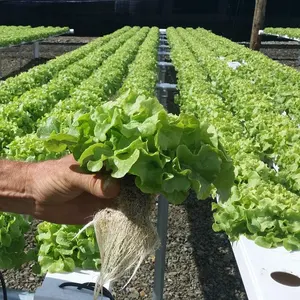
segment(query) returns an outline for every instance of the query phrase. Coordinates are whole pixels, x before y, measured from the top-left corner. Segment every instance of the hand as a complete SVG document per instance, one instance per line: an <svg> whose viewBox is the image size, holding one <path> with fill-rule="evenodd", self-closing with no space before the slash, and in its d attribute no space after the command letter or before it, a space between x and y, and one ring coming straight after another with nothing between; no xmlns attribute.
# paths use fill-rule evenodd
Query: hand
<svg viewBox="0 0 300 300"><path fill-rule="evenodd" d="M32 215L36 218L56 223L65 224L87 224L99 210L108 207L112 207L114 203L112 198L116 197L119 194L120 188L119 182L115 179L111 178L108 174L100 173L96 175L83 173L80 169L78 164L71 154L58 160L52 160L28 165L28 176L30 183L26 185L32 188L29 193L33 195L34 199L34 207Z"/></svg>

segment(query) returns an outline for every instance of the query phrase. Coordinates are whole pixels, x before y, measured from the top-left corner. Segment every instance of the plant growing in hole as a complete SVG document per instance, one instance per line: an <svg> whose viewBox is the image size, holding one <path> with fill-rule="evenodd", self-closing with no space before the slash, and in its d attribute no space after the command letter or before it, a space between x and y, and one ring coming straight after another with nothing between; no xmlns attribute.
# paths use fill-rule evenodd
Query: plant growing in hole
<svg viewBox="0 0 300 300"><path fill-rule="evenodd" d="M116 200L116 208L99 211L89 225L93 225L95 230L101 258L101 274L97 281L95 292L95 299L106 282L117 280L130 270L133 270L132 278L145 257L159 246L158 236L150 221L150 215L153 205L155 195L162 194L172 203L179 204L184 201L190 190L194 190L199 199L205 199L212 193L218 193L221 200L226 200L229 196L234 177L232 161L227 156L219 141L217 133L213 127L203 123L191 115L183 114L177 116L167 113L156 98L136 95L129 90L114 101L110 101L87 112L77 112L70 127L59 126L56 122L49 122L44 132L50 133L45 143L49 150L58 152L68 150L72 152L75 158L86 172L97 172L103 169L110 172L113 178L122 178L121 194ZM50 124L56 124L52 129Z"/></svg>

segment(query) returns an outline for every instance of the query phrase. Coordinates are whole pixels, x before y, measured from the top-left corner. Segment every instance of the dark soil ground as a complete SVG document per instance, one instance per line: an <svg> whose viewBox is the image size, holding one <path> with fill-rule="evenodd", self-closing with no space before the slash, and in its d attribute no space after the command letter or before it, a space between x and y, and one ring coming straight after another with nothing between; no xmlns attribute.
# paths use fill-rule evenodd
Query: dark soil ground
<svg viewBox="0 0 300 300"><path fill-rule="evenodd" d="M165 289L164 300L186 299L209 300L248 300L244 288L229 242L224 234L214 233L211 228L212 224L211 201L196 201L192 194L184 206L170 206L166 264ZM81 46L94 38L83 37L60 37L47 40L47 43L42 43L40 49L40 59L33 59L33 45L28 45L0 50L1 66L2 77L6 78L27 70L33 66L44 62L50 59ZM119 290L125 283L125 279L114 287L114 291L118 300L138 299L152 299L152 291L154 268L154 259L150 257L142 266L134 280L123 291ZM271 58L292 67L298 68L298 58L300 54L300 46L295 43L268 42L263 44L262 52ZM8 287L18 289L34 291L41 283L43 278L32 274L30 265L26 265L19 271L4 271L4 276ZM27 235L28 248L34 244L34 229L37 222L35 222L32 229Z"/></svg>
<svg viewBox="0 0 300 300"><path fill-rule="evenodd" d="M34 49L32 44L24 45L13 47L0 49L0 71L2 79L19 74L17 73L26 71L32 67L39 64L44 63L48 60L56 57L65 53L73 50L85 44L94 39L95 38L89 37L83 37L61 36L47 39L47 41L40 44L40 59L34 59L33 53L33 49Z"/></svg>

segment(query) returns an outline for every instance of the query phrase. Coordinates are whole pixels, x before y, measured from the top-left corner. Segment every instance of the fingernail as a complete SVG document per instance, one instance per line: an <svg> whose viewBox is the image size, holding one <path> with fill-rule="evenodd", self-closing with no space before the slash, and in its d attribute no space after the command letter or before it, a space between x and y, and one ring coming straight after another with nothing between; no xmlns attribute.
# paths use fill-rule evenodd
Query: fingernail
<svg viewBox="0 0 300 300"><path fill-rule="evenodd" d="M102 189L106 197L114 197L118 195L119 191L119 184L118 180L115 179L109 176L105 178L103 184Z"/></svg>
<svg viewBox="0 0 300 300"><path fill-rule="evenodd" d="M105 191L110 188L113 183L112 178L109 176L104 179L103 187L103 191Z"/></svg>

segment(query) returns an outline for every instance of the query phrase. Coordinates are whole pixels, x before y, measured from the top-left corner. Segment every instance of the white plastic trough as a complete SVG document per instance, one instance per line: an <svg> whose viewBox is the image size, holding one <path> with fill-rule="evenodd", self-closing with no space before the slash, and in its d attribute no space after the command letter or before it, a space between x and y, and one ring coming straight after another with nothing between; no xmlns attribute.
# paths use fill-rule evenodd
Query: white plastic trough
<svg viewBox="0 0 300 300"><path fill-rule="evenodd" d="M296 38L290 37L287 35L272 34L264 32L264 30L259 30L259 35L264 36L262 35L269 36L273 36L279 38L291 40L298 42L300 42L300 39Z"/></svg>
<svg viewBox="0 0 300 300"><path fill-rule="evenodd" d="M3 46L0 46L0 49L16 47L23 45L25 45L37 43L41 42L49 38L61 36L67 34L74 34L74 29L69 29L69 30L63 33L51 35L44 38L39 39L35 40L27 41L26 42L24 41L20 42L20 43Z"/></svg>
<svg viewBox="0 0 300 300"><path fill-rule="evenodd" d="M78 290L76 287L68 287L60 288L59 285L66 282L82 283L89 282L95 282L99 274L99 272L92 271L88 270L80 270L78 269L71 273L47 273L47 274L43 282L42 286L37 289L34 296L34 300L93 300L93 291L85 289ZM99 296L99 299L108 300L110 298ZM106 289L111 290L111 286L105 285Z"/></svg>
<svg viewBox="0 0 300 300"><path fill-rule="evenodd" d="M258 246L252 241L242 236L239 241L232 244L232 248L238 265L247 294L249 300L300 300L300 251L294 252L289 252L282 247L274 249L268 249ZM271 277L276 275L281 277L275 279L279 280L279 282ZM290 277L289 275L295 275L295 277ZM275 272L283 272L280 274Z"/></svg>
<svg viewBox="0 0 300 300"><path fill-rule="evenodd" d="M255 244L255 242L246 238L245 236L241 236L237 242L231 243L232 248L248 298L248 300L300 300L300 251L291 252L282 247L271 249L264 248ZM219 203L219 194L216 199Z"/></svg>

